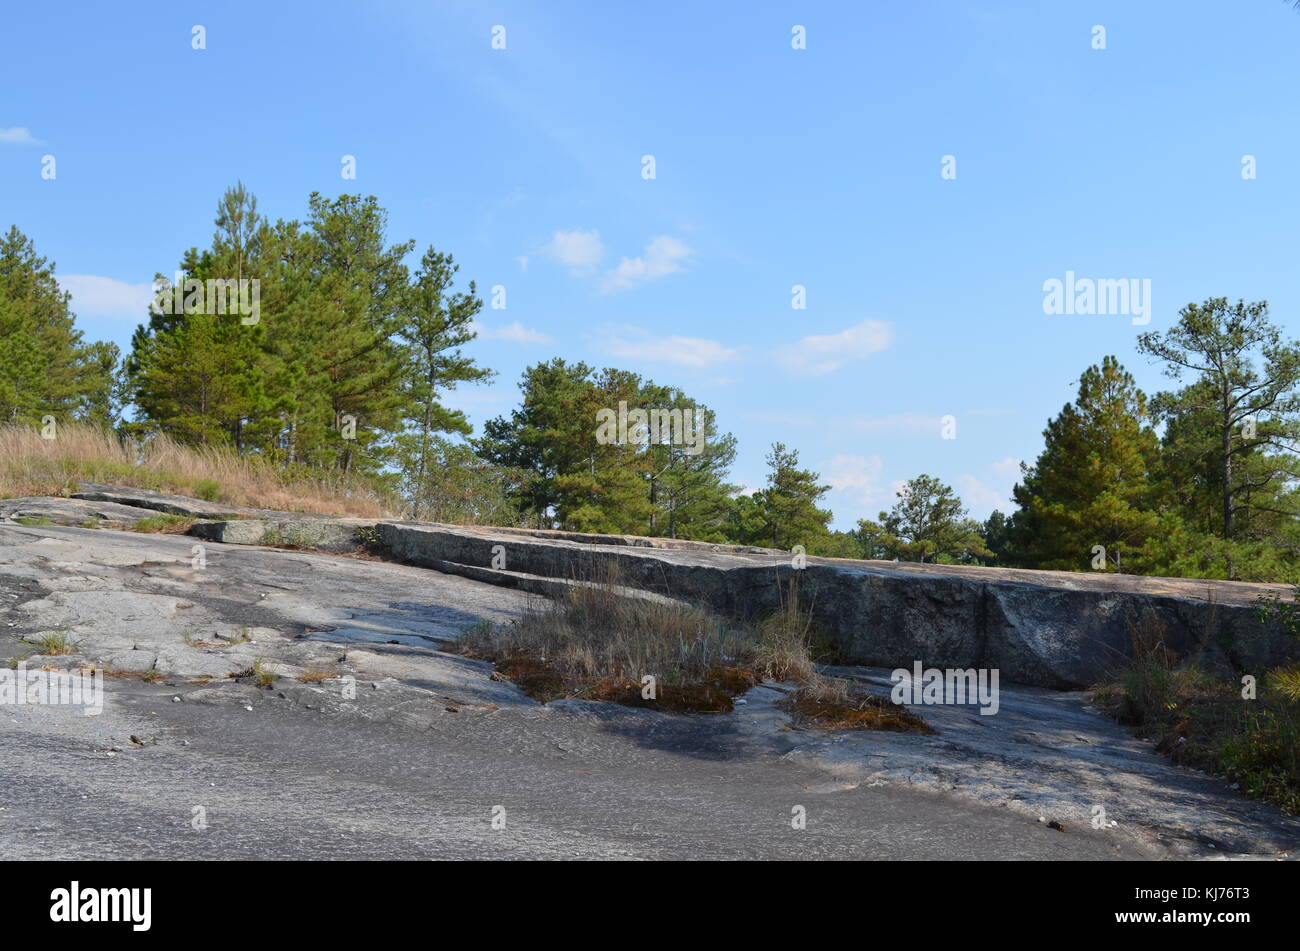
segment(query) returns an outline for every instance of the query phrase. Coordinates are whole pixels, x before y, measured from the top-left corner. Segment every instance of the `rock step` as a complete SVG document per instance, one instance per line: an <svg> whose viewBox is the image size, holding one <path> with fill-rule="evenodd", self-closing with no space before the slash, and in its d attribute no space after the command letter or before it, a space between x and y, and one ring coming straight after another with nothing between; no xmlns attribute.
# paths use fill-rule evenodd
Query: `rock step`
<svg viewBox="0 0 1300 951"><path fill-rule="evenodd" d="M251 517L275 517L289 519L297 517L294 513L232 506L149 490L107 484L83 482L79 486L79 491L71 494L71 498L91 501L115 503L121 505L154 510L162 513L188 517L228 519ZM331 518L327 516L315 516L321 519Z"/></svg>
<svg viewBox="0 0 1300 951"><path fill-rule="evenodd" d="M515 589L549 598L563 597L571 588L584 586L593 587L598 586L596 582L573 579L547 577L516 571L442 561L421 565L446 574L451 574L486 583ZM615 585L612 590L622 597L653 601L670 605L689 606L690 602L680 599L632 587Z"/></svg>
<svg viewBox="0 0 1300 951"><path fill-rule="evenodd" d="M1130 657L1135 629L1163 630L1168 647L1176 653L1199 652L1223 670L1262 670L1298 657L1300 644L1257 614L1256 598L1292 594L1282 586L938 565L919 565L812 558L799 570L783 552L750 553L582 542L481 529L382 522L375 527L383 549L400 560L437 569L445 563L483 568L501 564L506 570L549 579L601 578L613 569L624 585L705 606L723 615L749 621L780 609L787 585L798 581L801 602L840 650L844 663L881 667L910 667L919 659L926 667L998 669L1005 681L1059 689L1085 687L1099 683Z"/></svg>
<svg viewBox="0 0 1300 951"><path fill-rule="evenodd" d="M144 519L158 516L156 511L108 502L56 497L36 497L0 500L0 519L17 521L26 519L68 526L81 526L91 523L97 527L100 523L111 523L129 526Z"/></svg>
<svg viewBox="0 0 1300 951"><path fill-rule="evenodd" d="M266 545L283 526L317 540L300 547L355 546L358 532L367 528L389 556L407 563L551 596L573 581L605 578L613 571L624 587L704 606L724 616L750 622L780 608L787 585L798 581L801 601L838 649L845 663L894 668L920 661L927 667L998 669L1004 681L1059 689L1094 686L1129 659L1136 630L1162 630L1167 644L1175 653L1199 652L1222 670L1262 671L1300 656L1300 643L1257 614L1257 599L1276 595L1291 600L1292 592L1284 586L1116 575L812 558L796 570L788 553L666 540L631 540L627 537L388 521L299 518L290 521L236 520L196 525L193 534L230 543Z"/></svg>
<svg viewBox="0 0 1300 951"><path fill-rule="evenodd" d="M311 516L272 519L238 519L199 522L190 528L189 535L220 543L230 544L309 549L334 552L355 550L362 541L362 531L375 528L378 523L372 519L346 518L327 518Z"/></svg>

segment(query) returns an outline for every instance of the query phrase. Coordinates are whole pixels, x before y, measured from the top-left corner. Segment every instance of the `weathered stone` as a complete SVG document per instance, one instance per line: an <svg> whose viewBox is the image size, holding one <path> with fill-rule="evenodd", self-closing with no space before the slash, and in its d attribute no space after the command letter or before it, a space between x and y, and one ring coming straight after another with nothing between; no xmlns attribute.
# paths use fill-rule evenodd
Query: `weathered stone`
<svg viewBox="0 0 1300 951"><path fill-rule="evenodd" d="M382 544L396 559L491 581L483 569L503 564L511 572L551 579L598 579L612 568L623 585L690 600L730 616L752 620L780 607L783 589L797 577L805 605L839 648L845 663L907 668L917 659L927 666L998 668L1007 681L1058 688L1093 685L1131 654L1134 631L1149 624L1164 631L1170 648L1182 653L1201 651L1210 664L1257 671L1296 654L1297 644L1257 617L1256 599L1272 595L1291 596L1284 586L955 566L925 565L810 558L805 569L793 569L789 554L673 546L599 545L497 530L382 523L377 527Z"/></svg>
<svg viewBox="0 0 1300 951"><path fill-rule="evenodd" d="M227 544L256 545L327 551L348 551L357 548L360 541L359 531L373 529L377 523L372 519L346 518L325 518L305 516L293 518L269 520L259 519L242 519L199 523L192 528L189 534L212 541Z"/></svg>
<svg viewBox="0 0 1300 951"><path fill-rule="evenodd" d="M47 521L54 524L71 525L97 524L106 522L129 525L156 514L148 510L112 502L83 499L51 497L0 499L0 520L14 520Z"/></svg>
<svg viewBox="0 0 1300 951"><path fill-rule="evenodd" d="M686 718L577 699L539 705L494 676L490 665L441 650L467 625L516 619L530 600L520 592L403 564L235 546L209 550L205 569L191 566L192 537L0 524L0 621L17 658L31 650L21 638L56 629L77 645L78 654L30 658L29 666L96 666L161 674L175 686L135 677L107 678L103 713L93 716L58 707L7 706L0 754L10 826L38 828L46 852L55 830L75 858L89 841L111 844L106 857L130 856L140 843L120 829L152 828L177 858L203 848L167 806L154 816L148 802L205 802L223 788L242 822L267 821L255 846L305 855L302 836L274 839L280 829L329 817L343 854L355 859L357 803L382 802L367 821L379 831L396 815L415 816L410 828L469 828L462 852L483 857L482 808L509 788L511 814L541 816L557 802L582 802L582 814L558 813L553 836L530 846L538 858L573 843L573 828L600 827L597 844L632 820L673 833L688 801L693 829L706 828L720 801L745 822L732 834L710 839L707 854L747 857L759 831L771 827L771 805L817 795L849 849L823 857L879 857L884 842L905 858L950 856L952 837L1005 829L971 843L983 854L1011 857L1153 857L1209 851L1201 844L1270 855L1297 842L1296 821L1245 799L1225 782L1171 765L1122 727L1085 709L1086 695L1012 687L1005 671L998 716L956 706L918 708L939 734L833 734L795 729L772 703L788 685L756 687L734 714ZM482 577L568 584L610 550L631 558L622 579L661 577L660 585L766 605L778 556L617 544L604 546L480 529L432 528L404 534L409 553L491 559L493 545L503 545L510 571L474 562ZM995 616L993 597L1038 593L1006 573L813 560L803 586L828 602L865 592L896 625L933 623L936 643L980 607L979 584L994 588L983 609ZM1193 594L1159 580L1048 576L1041 589L1122 603L1126 584L1181 602ZM375 846L377 855L448 854L447 840L435 836L412 847L405 835ZM126 771L85 770L83 756L54 755L61 749L115 750ZM113 808L86 813L47 791L71 785ZM689 796L646 796L644 777L668 770ZM429 793L454 787L478 817L447 819L445 800ZM276 677L270 689L225 677L255 665ZM1091 805L1101 803L1119 824L1104 831L1090 829ZM884 690L888 671L834 670ZM1038 833L1037 815L1061 822L1074 834ZM754 854L786 854L788 834ZM550 577L516 570L516 563L537 569L575 570ZM955 654L980 647L958 637L946 647ZM633 855L651 839L637 832L626 842ZM692 854L689 836L662 853ZM1033 607L1009 602L1002 613L1017 617ZM1239 604L1258 589L1229 586ZM592 820L591 802L606 803L607 813ZM891 649L911 649L904 629Z"/></svg>
<svg viewBox="0 0 1300 951"><path fill-rule="evenodd" d="M162 513L196 518L295 517L293 513L233 506L143 489L96 483L82 482L78 492L72 494L70 498L100 502L110 502L129 507L147 509Z"/></svg>

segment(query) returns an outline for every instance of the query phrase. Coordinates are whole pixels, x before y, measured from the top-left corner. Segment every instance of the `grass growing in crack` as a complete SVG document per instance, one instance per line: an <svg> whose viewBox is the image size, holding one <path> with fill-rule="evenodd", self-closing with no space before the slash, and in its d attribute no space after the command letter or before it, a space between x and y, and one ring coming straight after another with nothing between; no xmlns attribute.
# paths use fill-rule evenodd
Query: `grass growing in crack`
<svg viewBox="0 0 1300 951"><path fill-rule="evenodd" d="M1149 611L1129 626L1132 655L1130 664L1094 691L1094 702L1115 719L1154 741L1157 750L1178 764L1225 776L1254 798L1277 805L1289 813L1300 813L1300 665L1281 667L1265 673L1257 682L1255 699L1244 698L1241 676L1207 672L1199 656L1178 657L1167 647L1165 625Z"/></svg>
<svg viewBox="0 0 1300 951"><path fill-rule="evenodd" d="M928 729L917 716L886 701L892 717L884 716L876 701L845 682L822 676L815 663L818 639L810 612L801 605L797 577L782 590L780 610L754 628L739 627L701 609L666 599L637 597L622 586L616 567L607 564L593 578L569 588L556 600L531 604L521 619L505 626L482 621L463 630L458 646L464 654L493 661L499 674L542 702L569 696L682 713L730 712L734 698L765 679L795 684L796 690L783 703L801 725L832 729ZM643 678L654 677L652 696Z"/></svg>
<svg viewBox="0 0 1300 951"><path fill-rule="evenodd" d="M48 526L54 523L49 517L43 516L24 516L16 519L17 524L28 526Z"/></svg>
<svg viewBox="0 0 1300 951"><path fill-rule="evenodd" d="M259 657L246 669L230 673L230 677L238 681L249 681L261 688L270 688L277 676L264 665L264 658Z"/></svg>
<svg viewBox="0 0 1300 951"><path fill-rule="evenodd" d="M129 527L131 531L143 533L185 534L198 521L193 517L176 515L166 513L139 519Z"/></svg>
<svg viewBox="0 0 1300 951"><path fill-rule="evenodd" d="M39 654L52 656L75 654L80 644L74 641L63 631L54 631L39 635L27 642L37 646Z"/></svg>

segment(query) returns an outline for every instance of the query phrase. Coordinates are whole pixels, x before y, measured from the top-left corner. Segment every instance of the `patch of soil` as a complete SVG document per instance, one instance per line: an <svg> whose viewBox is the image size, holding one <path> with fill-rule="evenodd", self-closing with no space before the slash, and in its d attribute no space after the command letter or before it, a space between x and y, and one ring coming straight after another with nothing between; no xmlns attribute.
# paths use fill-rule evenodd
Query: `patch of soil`
<svg viewBox="0 0 1300 951"><path fill-rule="evenodd" d="M797 726L827 730L874 730L932 735L938 733L920 717L904 706L874 695L855 696L845 701L821 701L799 692L778 702L775 706L791 714Z"/></svg>
<svg viewBox="0 0 1300 951"><path fill-rule="evenodd" d="M495 678L511 681L531 698L543 703L566 698L588 699L678 714L726 713L733 711L733 698L745 692L758 682L751 672L738 668L718 667L710 671L705 682L689 684L656 684L653 698L643 696L645 686L638 681L618 680L581 681L569 678L542 660L527 654L517 654L497 660Z"/></svg>

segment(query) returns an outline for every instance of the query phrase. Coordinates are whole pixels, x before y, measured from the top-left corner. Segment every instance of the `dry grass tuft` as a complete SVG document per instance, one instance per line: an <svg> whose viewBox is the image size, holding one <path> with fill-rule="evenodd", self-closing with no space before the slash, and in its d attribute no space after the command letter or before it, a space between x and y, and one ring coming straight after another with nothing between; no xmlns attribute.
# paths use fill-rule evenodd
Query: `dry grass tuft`
<svg viewBox="0 0 1300 951"><path fill-rule="evenodd" d="M609 564L597 570L597 577L572 587L558 600L532 605L523 618L509 625L478 624L461 634L461 652L495 662L498 676L512 682L531 697L544 702L571 696L675 713L718 713L733 710L733 699L766 679L798 684L798 690L782 704L802 724L831 729L893 729L932 733L919 717L891 703L857 695L846 681L827 678L818 671L814 658L814 629L809 611L801 607L797 579L783 589L780 609L755 630L740 629L698 608L665 599L636 597L621 585L616 569ZM647 689L646 677L654 677L653 692Z"/></svg>
<svg viewBox="0 0 1300 951"><path fill-rule="evenodd" d="M36 428L13 424L0 426L0 497L68 496L77 491L79 481L100 482L184 495L228 505L322 514L385 518L400 510L400 503L357 477L304 470L288 472L261 457L240 455L227 447L187 447L162 434L143 441L119 439L115 434L86 425L61 424L55 439L44 439Z"/></svg>
<svg viewBox="0 0 1300 951"><path fill-rule="evenodd" d="M839 681L828 691L811 688L802 689L780 704L782 708L793 715L798 725L830 730L875 730L933 735L937 732L918 715L906 707L879 696L854 693L843 681Z"/></svg>
<svg viewBox="0 0 1300 951"><path fill-rule="evenodd" d="M507 626L479 625L464 632L460 641L462 652L496 662L500 673L535 698L545 701L567 696L615 700L641 706L642 677L653 677L658 698L674 697L675 706L691 707L688 694L709 710L730 709L730 696L722 685L735 687L737 678L723 672L736 667L749 668L755 652L752 636L699 609L666 599L638 597L620 585L616 570L608 566L597 569L597 579L573 585L557 600L532 603L522 619Z"/></svg>
<svg viewBox="0 0 1300 951"><path fill-rule="evenodd" d="M317 670L309 670L297 676L296 680L303 683L315 683L327 680L336 679L341 675L337 671Z"/></svg>
<svg viewBox="0 0 1300 951"><path fill-rule="evenodd" d="M1241 674L1206 670L1200 656L1178 657L1167 647L1165 626L1149 612L1130 628L1133 653L1128 665L1094 691L1096 706L1155 742L1157 750L1178 764L1222 775L1235 781L1249 796L1275 804L1291 814L1300 813L1300 668L1286 667L1267 672L1254 697L1243 697Z"/></svg>

